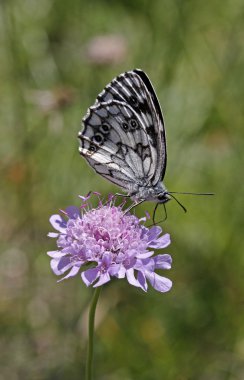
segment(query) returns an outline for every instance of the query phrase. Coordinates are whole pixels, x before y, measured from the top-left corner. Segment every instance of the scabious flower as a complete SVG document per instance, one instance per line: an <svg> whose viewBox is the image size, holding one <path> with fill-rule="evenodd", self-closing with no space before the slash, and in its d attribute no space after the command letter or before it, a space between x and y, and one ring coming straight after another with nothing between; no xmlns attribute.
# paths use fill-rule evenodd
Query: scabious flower
<svg viewBox="0 0 244 380"><path fill-rule="evenodd" d="M47 235L57 239L58 250L47 253L51 258L51 268L56 275L64 275L63 280L81 273L81 278L88 287L91 283L95 287L103 285L115 277L119 279L124 278L132 285L147 291L148 287L147 281L159 292L169 291L172 285L172 281L154 272L159 269L170 269L172 261L171 256L167 254L154 255L154 249L166 248L171 243L169 234L161 235L162 230L158 225L148 228L143 224L145 218L139 219L134 215L127 213L123 210L123 204L115 207L115 198L104 204L100 200L98 208L92 208L86 202L89 197L81 197L82 203L80 208L72 206L63 211L62 215L53 215L50 219L51 224L59 232Z"/></svg>

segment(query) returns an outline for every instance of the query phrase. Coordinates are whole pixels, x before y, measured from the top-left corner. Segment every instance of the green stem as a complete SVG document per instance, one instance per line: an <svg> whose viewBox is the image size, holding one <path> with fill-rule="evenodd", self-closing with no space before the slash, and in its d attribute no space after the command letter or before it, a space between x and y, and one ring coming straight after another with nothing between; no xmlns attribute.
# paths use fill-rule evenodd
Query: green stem
<svg viewBox="0 0 244 380"><path fill-rule="evenodd" d="M86 375L85 379L88 380L92 380L92 372L93 352L93 347L94 327L95 313L98 299L101 291L101 287L97 287L95 290L91 303L89 313L89 329L88 344L88 348L86 366Z"/></svg>

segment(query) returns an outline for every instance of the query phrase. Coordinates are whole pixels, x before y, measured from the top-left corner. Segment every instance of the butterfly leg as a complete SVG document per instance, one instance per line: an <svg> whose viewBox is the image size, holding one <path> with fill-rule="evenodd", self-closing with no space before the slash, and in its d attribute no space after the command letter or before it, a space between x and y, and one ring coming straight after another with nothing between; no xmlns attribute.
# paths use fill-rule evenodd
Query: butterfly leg
<svg viewBox="0 0 244 380"><path fill-rule="evenodd" d="M165 218L161 221L164 222L167 218L167 210L164 202L163 207L164 205Z"/></svg>
<svg viewBox="0 0 244 380"><path fill-rule="evenodd" d="M167 217L167 210L164 202L163 205L164 209L165 217L157 222L155 222L155 217L157 208L160 203L158 203L155 207L153 214L153 224L148 227L152 227L150 226L154 225L154 226L160 223L164 223L162 222L166 221Z"/></svg>
<svg viewBox="0 0 244 380"><path fill-rule="evenodd" d="M115 193L114 196L120 196L126 198L130 198L130 195L128 194Z"/></svg>
<svg viewBox="0 0 244 380"><path fill-rule="evenodd" d="M140 200L142 201L134 202L124 213L124 215L129 212L135 207L144 202L146 200Z"/></svg>
<svg viewBox="0 0 244 380"><path fill-rule="evenodd" d="M160 203L159 203L155 206L153 214L153 224L152 224L148 226L147 227L149 228L163 222L167 219L167 212L165 204L163 204L164 208L165 215L164 219L160 220L156 222L155 220L155 216L157 208Z"/></svg>
<svg viewBox="0 0 244 380"><path fill-rule="evenodd" d="M108 200L105 204L106 205L111 204L112 200L113 202L117 196L119 196L125 198L130 198L130 195L128 194L114 193L116 194L111 194L111 198L110 196Z"/></svg>
<svg viewBox="0 0 244 380"><path fill-rule="evenodd" d="M153 214L153 225L156 225L155 221L156 211L158 207L159 203L157 203L154 209Z"/></svg>

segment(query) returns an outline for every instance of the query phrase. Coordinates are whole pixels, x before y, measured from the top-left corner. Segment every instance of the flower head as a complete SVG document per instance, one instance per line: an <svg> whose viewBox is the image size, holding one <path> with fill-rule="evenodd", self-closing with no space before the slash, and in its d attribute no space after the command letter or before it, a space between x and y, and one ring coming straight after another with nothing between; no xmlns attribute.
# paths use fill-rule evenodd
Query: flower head
<svg viewBox="0 0 244 380"><path fill-rule="evenodd" d="M98 208L89 208L86 202L89 197L81 197L82 203L80 208L71 206L64 211L62 215L53 215L49 220L58 233L48 233L51 238L56 238L58 250L47 253L51 258L51 268L56 275L65 275L62 280L76 275L81 271L81 278L87 286L92 285L96 287L110 281L112 277L121 278L126 278L130 284L141 288L146 292L148 287L147 280L157 291L164 292L169 291L172 285L171 280L161 276L154 271L158 269L170 269L172 260L170 255L166 254L155 255L153 250L167 247L170 243L170 237L168 233L161 236L162 230L158 225L147 229L142 223L143 219L139 219L135 216L123 211L123 205L115 206L114 200L104 205L100 202Z"/></svg>

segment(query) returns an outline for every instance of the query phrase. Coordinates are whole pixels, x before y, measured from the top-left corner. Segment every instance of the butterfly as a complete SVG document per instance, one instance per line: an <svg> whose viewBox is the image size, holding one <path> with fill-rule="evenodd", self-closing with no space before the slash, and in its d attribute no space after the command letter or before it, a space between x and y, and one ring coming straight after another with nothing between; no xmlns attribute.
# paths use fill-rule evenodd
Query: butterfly
<svg viewBox="0 0 244 380"><path fill-rule="evenodd" d="M163 116L157 96L147 75L142 70L137 69L123 73L113 79L97 97L94 105L89 108L86 115L83 119L84 128L79 134L80 143L79 152L87 161L96 172L127 191L127 195L137 204L146 201L154 201L158 203L165 203L170 200L170 196L162 182L165 174L167 160L166 139Z"/></svg>
<svg viewBox="0 0 244 380"><path fill-rule="evenodd" d="M112 80L97 97L94 105L89 108L86 115L83 119L84 129L79 132L80 145L79 152L97 173L112 182L118 185L127 192L126 196L131 198L134 203L129 209L145 201L152 201L156 202L153 219L158 205L167 203L173 197L186 212L185 208L172 194L177 192L168 192L166 188L162 182L165 174L167 161L166 138L163 115L156 94L148 77L142 70L136 69L121 74ZM212 193L182 193L180 194L212 195Z"/></svg>
<svg viewBox="0 0 244 380"><path fill-rule="evenodd" d="M121 74L112 80L97 97L94 105L89 108L86 115L83 119L84 129L79 132L80 145L79 152L97 173L127 191L127 196L134 202L127 212L133 207L145 201L155 201L156 205L153 215L153 221L158 204L166 204L172 197L186 211L185 207L173 196L177 192L168 191L162 182L164 178L167 161L166 138L163 116L157 96L147 75L142 70L136 69ZM184 193L177 194L213 195L213 193Z"/></svg>

